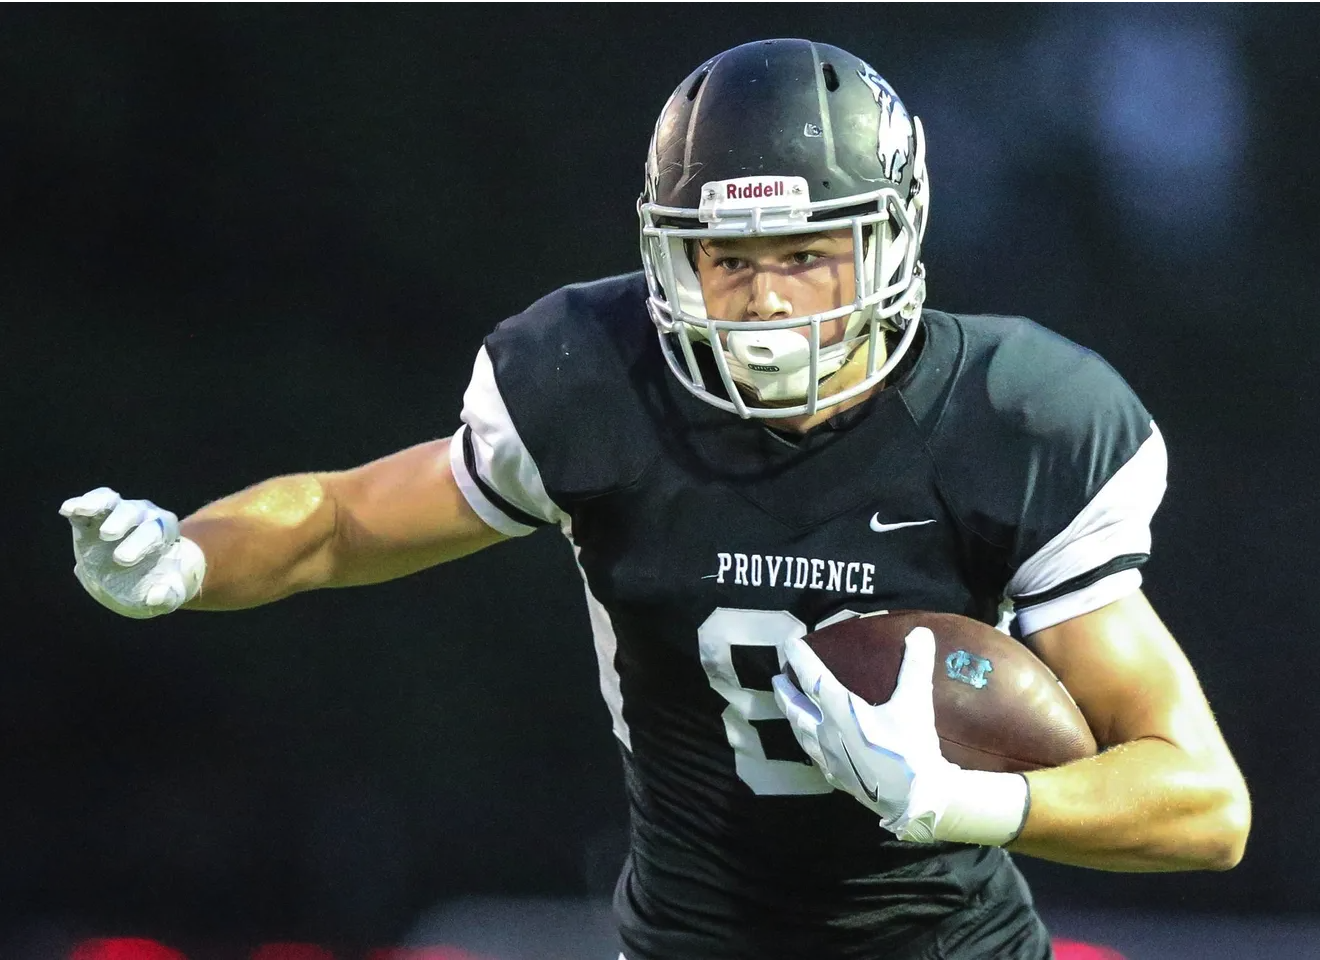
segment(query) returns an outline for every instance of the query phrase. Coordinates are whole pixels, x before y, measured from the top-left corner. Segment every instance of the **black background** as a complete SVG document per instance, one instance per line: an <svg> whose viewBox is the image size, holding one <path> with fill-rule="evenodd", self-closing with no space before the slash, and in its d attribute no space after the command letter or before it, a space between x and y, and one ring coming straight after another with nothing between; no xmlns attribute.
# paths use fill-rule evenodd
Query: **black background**
<svg viewBox="0 0 1320 960"><path fill-rule="evenodd" d="M75 583L61 500L103 483L185 514L219 495L277 473L345 467L453 431L476 346L492 324L560 284L637 268L634 205L653 119L673 86L707 55L752 38L802 35L842 46L871 61L926 124L934 188L926 253L932 305L951 310L1026 314L1102 353L1133 385L1162 426L1171 453L1170 490L1156 521L1146 589L1190 654L1255 795L1255 826L1245 862L1229 875L1124 876L1024 862L1041 902L1237 912L1320 911L1315 599L1317 274L1317 14L1305 7L755 5L447 6L6 7L0 10L0 394L7 523L0 560L6 606L0 667L0 923L47 920L94 930L384 941L432 903L461 893L604 894L621 857L625 809L578 581L563 541L548 532L388 586L301 596L258 611L126 621L93 604Z"/></svg>

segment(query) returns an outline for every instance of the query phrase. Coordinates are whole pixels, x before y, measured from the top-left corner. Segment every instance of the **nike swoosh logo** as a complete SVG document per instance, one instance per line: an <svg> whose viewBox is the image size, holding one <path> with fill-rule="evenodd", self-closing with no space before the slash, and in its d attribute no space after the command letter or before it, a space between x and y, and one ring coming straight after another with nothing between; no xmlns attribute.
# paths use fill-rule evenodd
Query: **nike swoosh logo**
<svg viewBox="0 0 1320 960"><path fill-rule="evenodd" d="M935 518L919 521L911 521L892 523L882 523L879 519L878 512L870 519L870 529L878 533L887 532L903 528L928 524L938 522Z"/></svg>
<svg viewBox="0 0 1320 960"><path fill-rule="evenodd" d="M847 760L857 780L863 791L872 803L880 804L880 799L878 791L878 787L869 786L861 773L856 766L845 742L840 741L840 745Z"/></svg>

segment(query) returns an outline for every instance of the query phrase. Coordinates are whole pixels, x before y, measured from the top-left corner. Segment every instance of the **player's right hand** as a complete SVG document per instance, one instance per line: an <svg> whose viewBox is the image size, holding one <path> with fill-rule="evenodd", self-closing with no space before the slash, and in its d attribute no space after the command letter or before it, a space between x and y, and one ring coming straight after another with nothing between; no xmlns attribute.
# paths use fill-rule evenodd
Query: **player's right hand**
<svg viewBox="0 0 1320 960"><path fill-rule="evenodd" d="M145 500L124 500L110 488L100 487L64 502L59 512L71 522L75 560L74 573L87 592L102 605L123 616L144 619L171 612L198 595L205 572L205 559L197 543L180 535L177 515Z"/></svg>

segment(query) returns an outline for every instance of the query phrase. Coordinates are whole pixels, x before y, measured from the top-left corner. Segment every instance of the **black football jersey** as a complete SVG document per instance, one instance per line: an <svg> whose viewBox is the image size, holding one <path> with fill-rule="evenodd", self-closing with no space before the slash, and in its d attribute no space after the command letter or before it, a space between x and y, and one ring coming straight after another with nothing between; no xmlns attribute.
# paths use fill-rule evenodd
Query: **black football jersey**
<svg viewBox="0 0 1320 960"><path fill-rule="evenodd" d="M570 540L584 581L605 698L623 754L631 817L631 852L615 896L628 960L920 957L994 885L1006 920L984 925L1011 937L1014 914L1030 913L1029 898L1004 850L961 845L900 843L850 796L832 789L797 746L771 692L783 642L850 614L896 608L950 612L997 624L1010 604L1025 634L1097 608L1137 588L1150 545L1149 521L1164 491L1164 447L1150 416L1120 377L1098 356L1025 319L924 312L920 351L873 398L799 437L719 410L689 395L668 371L645 307L645 283L637 274L563 288L498 326L480 350L450 455L454 473L472 507L494 528L515 536L555 523ZM985 956L1017 956L987 942Z"/></svg>

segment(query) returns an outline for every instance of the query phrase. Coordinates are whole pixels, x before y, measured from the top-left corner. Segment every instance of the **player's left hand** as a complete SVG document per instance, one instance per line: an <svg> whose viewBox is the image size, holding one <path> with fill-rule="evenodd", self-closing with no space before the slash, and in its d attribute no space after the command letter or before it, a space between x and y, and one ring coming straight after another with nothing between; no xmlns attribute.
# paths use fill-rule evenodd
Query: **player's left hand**
<svg viewBox="0 0 1320 960"><path fill-rule="evenodd" d="M846 690L803 639L791 640L785 647L786 660L801 684L800 689L783 673L773 678L776 699L789 721L799 743L833 786L849 793L880 816L882 825L902 839L928 843L935 839L935 826L944 810L954 777L961 770L942 755L934 721L933 682L935 639L929 628L918 627L905 637L906 649L894 691L888 702L875 706Z"/></svg>

